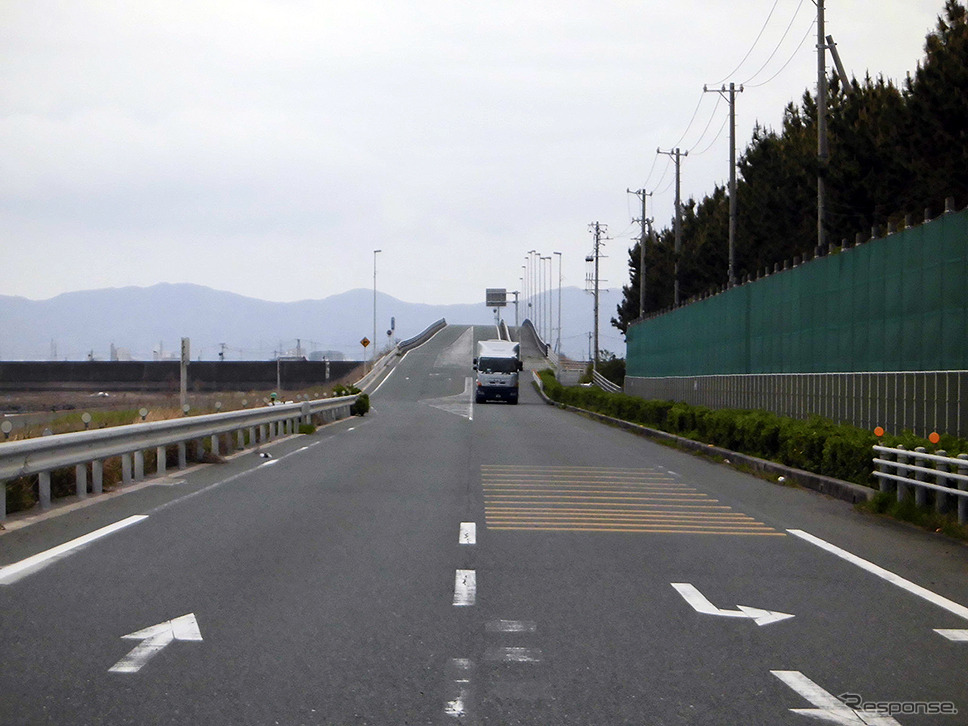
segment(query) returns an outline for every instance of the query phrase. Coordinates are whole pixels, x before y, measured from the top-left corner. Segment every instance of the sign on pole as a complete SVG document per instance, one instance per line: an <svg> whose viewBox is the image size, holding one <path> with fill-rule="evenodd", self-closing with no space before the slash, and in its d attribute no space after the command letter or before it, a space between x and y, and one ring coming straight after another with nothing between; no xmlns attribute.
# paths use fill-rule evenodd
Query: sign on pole
<svg viewBox="0 0 968 726"><path fill-rule="evenodd" d="M488 288L486 291L486 306L490 308L499 307L503 307L507 305L507 294L506 289Z"/></svg>

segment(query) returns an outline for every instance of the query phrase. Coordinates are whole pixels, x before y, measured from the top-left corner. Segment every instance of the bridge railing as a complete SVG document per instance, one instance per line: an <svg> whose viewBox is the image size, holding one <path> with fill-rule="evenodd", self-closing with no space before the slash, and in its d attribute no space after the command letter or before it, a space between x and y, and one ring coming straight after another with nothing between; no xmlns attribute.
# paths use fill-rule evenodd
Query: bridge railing
<svg viewBox="0 0 968 726"><path fill-rule="evenodd" d="M872 448L876 453L873 462L875 466L874 476L880 479L880 492L896 492L899 503L913 493L917 506L927 506L929 502L929 493L933 491L936 510L940 512L950 511L956 499L959 524L968 524L968 454L960 454L956 457L948 456L946 451L939 451L933 454L927 452L923 446L912 451L901 446L893 448L876 445Z"/></svg>
<svg viewBox="0 0 968 726"><path fill-rule="evenodd" d="M622 387L614 383L602 375L595 369L592 374L593 383L604 391L612 393L617 393L622 392Z"/></svg>
<svg viewBox="0 0 968 726"><path fill-rule="evenodd" d="M299 424L321 419L327 421L349 417L357 395L261 407L255 409L235 411L46 436L30 439L0 443L0 522L6 519L6 481L36 474L39 482L38 493L41 510L51 507L51 471L75 466L76 496L87 497L89 466L93 495L103 492L103 467L105 459L121 457L122 486L144 478L144 452L155 448L157 455L157 475L162 476L166 473L167 446L178 446L178 468L187 467L187 445L195 441L198 453L203 451L204 439L210 439L211 454L219 456L222 436L226 436L237 449L256 446L278 436L297 432Z"/></svg>

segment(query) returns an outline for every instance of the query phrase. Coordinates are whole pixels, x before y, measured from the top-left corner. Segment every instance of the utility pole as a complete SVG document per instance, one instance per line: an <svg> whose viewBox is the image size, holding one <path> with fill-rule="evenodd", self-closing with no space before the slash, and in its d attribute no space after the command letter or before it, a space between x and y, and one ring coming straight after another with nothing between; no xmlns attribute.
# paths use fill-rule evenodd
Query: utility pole
<svg viewBox="0 0 968 726"><path fill-rule="evenodd" d="M641 219L632 221L640 221L641 225L640 250L639 297L639 318L644 318L646 295L646 253L647 227L651 226L651 222L646 215L646 203L647 197L652 196L653 192L647 192L643 189L634 191L627 189L627 193L635 194L636 196L640 197L642 206Z"/></svg>
<svg viewBox="0 0 968 726"><path fill-rule="evenodd" d="M827 135L827 95L826 58L824 0L814 0L818 10L817 19L818 87L817 99L818 161L817 196L818 204L817 231L817 255L822 254L826 248L825 239L826 213L826 198L825 179L829 162L829 155Z"/></svg>
<svg viewBox="0 0 968 726"><path fill-rule="evenodd" d="M688 156L688 151L682 153L678 147L666 153L657 148L657 153L667 155L674 159L676 176L675 213L675 229L674 266L674 306L680 306L679 261L681 250L681 229L682 225L681 214L681 157Z"/></svg>
<svg viewBox="0 0 968 726"><path fill-rule="evenodd" d="M730 165L729 188L729 216L728 239L728 271L727 278L729 287L736 285L735 272L735 238L737 215L736 173L736 134L735 111L735 94L744 90L742 85L737 89L734 83L730 83L728 89L725 85L720 89L709 89L704 85L704 92L712 92L719 93L729 104L730 121L730 152L729 161Z"/></svg>
<svg viewBox="0 0 968 726"><path fill-rule="evenodd" d="M594 261L594 287L593 291L594 299L594 325L593 329L594 343L594 347L592 355L593 370L597 370L599 355L599 284L600 280L599 275L599 262L601 255L602 236L607 230L607 226L596 221L589 226L594 236L594 243L593 254L586 258L586 261Z"/></svg>

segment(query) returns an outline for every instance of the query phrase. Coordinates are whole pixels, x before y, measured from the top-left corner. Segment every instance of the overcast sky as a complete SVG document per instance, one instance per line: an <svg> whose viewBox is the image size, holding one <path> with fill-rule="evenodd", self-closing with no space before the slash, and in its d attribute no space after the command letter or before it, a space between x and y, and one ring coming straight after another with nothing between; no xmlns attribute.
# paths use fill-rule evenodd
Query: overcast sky
<svg viewBox="0 0 968 726"><path fill-rule="evenodd" d="M320 297L373 284L374 250L379 248L377 289L412 303L483 302L485 287L518 288L527 251L562 252L565 285L584 285L591 221L609 225L601 276L611 288L627 282L627 251L638 231L639 202L625 188L654 190L649 212L663 228L673 216L673 170L656 149L683 148L683 197L702 197L728 177L727 104L703 84L747 83L737 102L737 147L744 148L756 123L777 127L785 105L816 85L814 0L668 0L557 2L526 0L298 1L0 0L0 294L43 299L71 290L187 281L278 302ZM833 35L849 74L902 78L922 59L924 38L943 9L943 0L826 0L827 32Z"/></svg>

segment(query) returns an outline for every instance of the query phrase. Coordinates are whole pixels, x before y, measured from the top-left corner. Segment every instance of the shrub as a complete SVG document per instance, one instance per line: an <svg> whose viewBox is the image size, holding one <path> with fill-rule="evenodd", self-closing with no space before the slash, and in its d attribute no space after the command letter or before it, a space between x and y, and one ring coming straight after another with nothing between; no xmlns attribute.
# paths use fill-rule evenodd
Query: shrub
<svg viewBox="0 0 968 726"><path fill-rule="evenodd" d="M872 433L851 427L841 426L826 437L823 447L821 471L824 475L868 486L876 485L872 473L871 448L876 442L876 438Z"/></svg>
<svg viewBox="0 0 968 726"><path fill-rule="evenodd" d="M299 434L308 435L314 434L316 431L316 426L312 424L306 424L304 423L299 425L298 432Z"/></svg>
<svg viewBox="0 0 968 726"><path fill-rule="evenodd" d="M351 408L351 414L354 415L363 416L370 410L370 404L368 394L360 393L356 401Z"/></svg>
<svg viewBox="0 0 968 726"><path fill-rule="evenodd" d="M778 462L788 466L868 486L877 485L872 473L872 447L877 441L872 432L848 425L837 425L828 419L816 416L803 420L782 417L763 410L711 409L679 402L642 399L624 394L611 394L594 387L583 386L563 387L550 369L540 373L546 395L555 401L690 438L734 451ZM942 448L949 452L968 452L968 442L944 435L937 447L906 430L898 435L883 436L882 444L892 447L902 445L912 450L922 445L930 451Z"/></svg>

